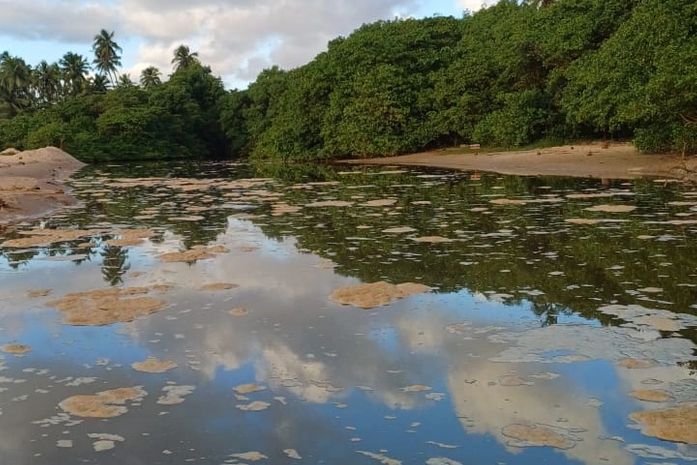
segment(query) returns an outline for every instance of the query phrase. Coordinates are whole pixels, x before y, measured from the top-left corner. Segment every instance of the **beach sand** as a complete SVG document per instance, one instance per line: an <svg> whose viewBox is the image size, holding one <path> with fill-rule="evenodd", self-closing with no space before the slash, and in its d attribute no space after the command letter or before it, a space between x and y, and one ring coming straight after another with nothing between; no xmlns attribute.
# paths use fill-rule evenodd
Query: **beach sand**
<svg viewBox="0 0 697 465"><path fill-rule="evenodd" d="M643 154L637 151L632 144L626 143L603 144L599 142L519 151L483 153L477 154L476 150L456 154L451 151L433 151L400 156L363 159L343 160L342 163L361 164L424 166L473 171L483 171L514 175L540 175L582 177L589 177L603 179L633 179L643 177L662 177L687 180L696 180L697 158L686 158L685 162L677 154Z"/></svg>
<svg viewBox="0 0 697 465"><path fill-rule="evenodd" d="M0 153L0 225L6 225L24 220L43 216L60 207L74 204L75 200L70 191L64 184L65 180L85 165L60 149L53 147L47 147L42 149L20 152L9 150Z"/></svg>

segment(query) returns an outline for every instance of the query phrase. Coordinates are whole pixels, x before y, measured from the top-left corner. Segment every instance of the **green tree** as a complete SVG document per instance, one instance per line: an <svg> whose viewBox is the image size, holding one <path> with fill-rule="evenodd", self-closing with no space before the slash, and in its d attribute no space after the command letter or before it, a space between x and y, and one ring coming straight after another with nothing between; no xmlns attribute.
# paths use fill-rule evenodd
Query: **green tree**
<svg viewBox="0 0 697 465"><path fill-rule="evenodd" d="M93 92L99 93L103 93L107 92L109 85L109 81L107 77L101 74L98 74L92 78L90 87Z"/></svg>
<svg viewBox="0 0 697 465"><path fill-rule="evenodd" d="M33 77L33 85L35 88L39 102L43 104L52 104L57 102L61 93L61 71L59 66L55 63L49 64L43 59L34 70Z"/></svg>
<svg viewBox="0 0 697 465"><path fill-rule="evenodd" d="M22 59L18 57L12 56L5 51L0 57L0 100L4 105L5 111L10 117L29 107L32 102L31 86L32 80L32 71L29 65Z"/></svg>
<svg viewBox="0 0 697 465"><path fill-rule="evenodd" d="M151 66L142 70L140 77L140 83L143 88L149 89L162 84L161 76L161 72L155 66Z"/></svg>
<svg viewBox="0 0 697 465"><path fill-rule="evenodd" d="M198 56L198 52L192 52L188 46L182 44L176 48L174 52L174 56L172 60L174 67L175 72L179 71L188 67L195 64L199 64Z"/></svg>
<svg viewBox="0 0 697 465"><path fill-rule="evenodd" d="M123 50L114 40L115 33L103 29L94 37L92 47L95 57L93 61L96 70L102 74L108 77L112 84L116 84L117 78L117 70L121 63L121 57L119 54Z"/></svg>
<svg viewBox="0 0 697 465"><path fill-rule="evenodd" d="M88 82L87 78L87 74L90 68L88 63L83 56L72 52L67 52L59 62L63 76L64 88L69 95L74 97L84 91Z"/></svg>

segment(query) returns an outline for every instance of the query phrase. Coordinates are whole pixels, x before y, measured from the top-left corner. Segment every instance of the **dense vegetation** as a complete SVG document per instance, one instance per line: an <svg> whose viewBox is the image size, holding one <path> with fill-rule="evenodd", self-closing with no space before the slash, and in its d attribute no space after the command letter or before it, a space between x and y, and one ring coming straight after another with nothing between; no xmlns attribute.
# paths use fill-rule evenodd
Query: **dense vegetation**
<svg viewBox="0 0 697 465"><path fill-rule="evenodd" d="M0 146L32 147L51 143L63 146L84 159L236 154L275 160L309 160L335 157L391 154L470 143L504 147L587 138L632 139L644 151L697 152L697 2L689 0L502 0L498 5L459 19L444 17L383 21L363 26L348 37L331 41L327 50L303 67L287 71L276 67L263 71L247 90L224 91L220 82L183 46L175 55L178 70L163 84L156 69L142 75L140 88L115 72L117 64L104 65L118 55L118 47L108 54L98 44L113 39L104 32L95 38L95 65L101 74L87 81L70 53L57 65L41 64L33 70L29 92L20 92L12 75L17 59L6 54L0 60L0 98L10 119L0 122ZM60 77L60 86L46 85L46 70Z"/></svg>
<svg viewBox="0 0 697 465"><path fill-rule="evenodd" d="M88 77L89 66L85 57L69 52L56 64L43 62L33 69L21 59L5 53L0 57L0 147L35 148L49 145L60 146L80 159L88 161L119 159L153 159L206 156L225 153L227 144L219 123L219 104L225 93L222 81L212 75L210 69L200 64L195 54L183 45L177 49L173 61L175 70L168 81L162 83L160 71L150 66L142 72L138 86L126 75L117 75L117 68L120 64L119 47L113 40L113 34L102 31L95 39L94 49L95 53L94 68L99 74Z"/></svg>

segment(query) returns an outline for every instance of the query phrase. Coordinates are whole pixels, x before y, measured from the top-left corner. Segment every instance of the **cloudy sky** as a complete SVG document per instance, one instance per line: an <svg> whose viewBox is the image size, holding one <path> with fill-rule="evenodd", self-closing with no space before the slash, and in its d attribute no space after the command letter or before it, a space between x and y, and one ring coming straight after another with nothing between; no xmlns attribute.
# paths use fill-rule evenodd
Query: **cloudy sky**
<svg viewBox="0 0 697 465"><path fill-rule="evenodd" d="M491 0L0 0L0 51L6 50L34 64L43 59L55 61L68 49L91 57L90 47L91 39L101 28L116 31L116 40L123 48L123 66L135 77L145 66L154 65L169 71L172 50L181 43L187 44L232 87L243 87L264 68L274 64L287 68L301 65L325 48L328 41L339 35L345 35L365 22L404 16L422 17L437 14L461 16L464 9L475 10Z"/></svg>

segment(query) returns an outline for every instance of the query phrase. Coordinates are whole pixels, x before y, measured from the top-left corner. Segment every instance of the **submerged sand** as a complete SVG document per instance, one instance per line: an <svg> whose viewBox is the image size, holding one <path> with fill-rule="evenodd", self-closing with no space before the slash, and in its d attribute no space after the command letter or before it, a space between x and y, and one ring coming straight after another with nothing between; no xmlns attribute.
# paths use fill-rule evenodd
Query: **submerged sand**
<svg viewBox="0 0 697 465"><path fill-rule="evenodd" d="M42 149L20 152L6 151L0 158L0 224L7 224L17 222L29 218L42 216L60 207L74 204L75 200L70 191L64 184L65 180L85 165L67 153L55 147L47 147Z"/></svg>
<svg viewBox="0 0 697 465"><path fill-rule="evenodd" d="M391 157L347 160L341 163L360 164L422 166L454 169L470 171L483 171L514 175L548 175L555 176L588 177L603 179L633 179L643 177L667 177L671 178L697 180L697 158L693 157L683 161L680 155L672 154L645 154L638 152L632 144L622 143L603 144L598 142L578 145L569 145L531 150L483 153L472 152L466 153L454 153L450 151L434 151Z"/></svg>

